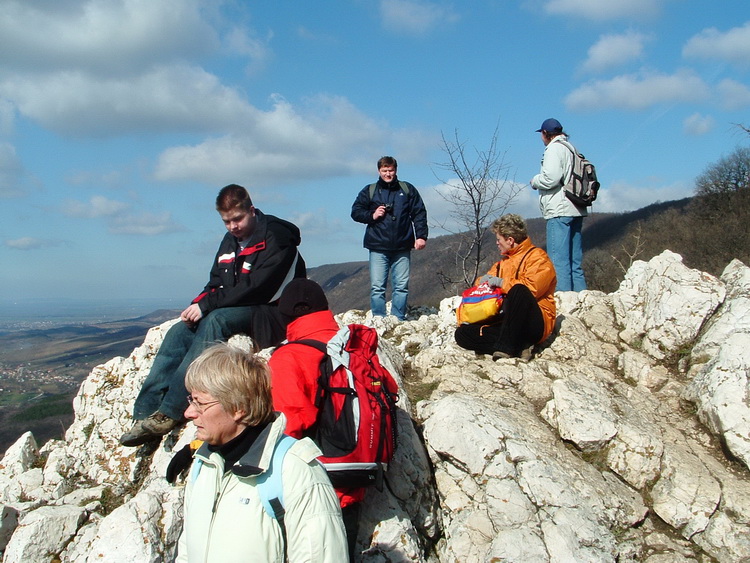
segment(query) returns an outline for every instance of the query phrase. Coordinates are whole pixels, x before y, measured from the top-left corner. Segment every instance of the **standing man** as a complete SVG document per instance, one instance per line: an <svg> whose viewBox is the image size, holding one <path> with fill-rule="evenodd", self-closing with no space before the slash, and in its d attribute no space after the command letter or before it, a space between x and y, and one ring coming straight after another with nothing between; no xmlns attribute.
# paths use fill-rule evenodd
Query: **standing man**
<svg viewBox="0 0 750 563"><path fill-rule="evenodd" d="M371 308L373 316L386 316L386 288L389 271L391 275L392 297L392 314L402 321L406 319L409 277L410 273L410 253L412 249L420 250L425 247L428 234L427 213L420 195L412 184L397 180L397 160L389 155L379 158L377 165L380 177L377 183L366 186L361 190L352 206L351 215L353 220L367 225L363 246L369 250L369 262L371 285Z"/></svg>
<svg viewBox="0 0 750 563"><path fill-rule="evenodd" d="M125 446L137 446L165 435L182 423L188 403L184 380L189 364L210 345L240 333L250 336L260 348L274 346L283 340L286 329L276 306L283 289L292 279L306 276L305 264L297 248L301 241L299 229L292 223L264 213L254 207L246 188L232 183L221 190L216 198L216 208L228 232L221 242L205 288L180 315L180 321L168 331L134 405L133 417L135 421L132 428L120 438L120 443Z"/></svg>
<svg viewBox="0 0 750 563"><path fill-rule="evenodd" d="M587 209L578 207L566 197L564 187L571 179L573 166L573 153L560 141L567 141L567 137L560 122L552 117L545 120L537 131L541 133L541 139L546 147L543 156L540 173L534 176L530 182L532 188L540 191L540 205L542 214L546 222L547 252L553 263L557 276L557 291L581 291L587 289L582 266L583 251L581 234L583 219L587 214Z"/></svg>

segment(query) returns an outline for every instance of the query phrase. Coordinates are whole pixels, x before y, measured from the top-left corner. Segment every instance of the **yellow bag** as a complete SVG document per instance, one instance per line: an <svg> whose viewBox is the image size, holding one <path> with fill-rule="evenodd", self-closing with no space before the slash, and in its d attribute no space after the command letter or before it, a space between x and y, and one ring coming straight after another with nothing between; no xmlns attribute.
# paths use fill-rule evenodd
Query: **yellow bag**
<svg viewBox="0 0 750 563"><path fill-rule="evenodd" d="M497 315L500 311L504 295L504 291L499 287L494 287L485 282L466 290L462 294L461 303L457 310L457 320L459 325L464 324L481 322Z"/></svg>

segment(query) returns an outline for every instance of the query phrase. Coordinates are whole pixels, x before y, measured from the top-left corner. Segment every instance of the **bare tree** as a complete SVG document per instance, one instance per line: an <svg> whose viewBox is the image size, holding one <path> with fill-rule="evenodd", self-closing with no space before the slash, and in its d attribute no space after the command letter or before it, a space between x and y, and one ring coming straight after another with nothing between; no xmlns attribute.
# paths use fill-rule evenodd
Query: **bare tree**
<svg viewBox="0 0 750 563"><path fill-rule="evenodd" d="M704 172L696 179L695 193L701 196L712 194L723 194L735 192L748 188L750 184L750 148L740 147L727 157L722 158L717 162L708 166Z"/></svg>
<svg viewBox="0 0 750 563"><path fill-rule="evenodd" d="M509 167L504 161L505 153L500 153L498 147L498 128L496 127L487 150L473 148L470 152L455 129L451 139L442 134L442 149L447 157L447 162L437 163L437 167L454 175L457 181L446 180L435 174L437 179L448 188L439 194L450 206L449 216L454 227L449 227L444 224L439 225L443 230L460 236L460 242L456 252L457 273L461 280L442 272L438 273L444 285L461 283L469 287L479 274L480 265L489 253L486 247L485 234L491 222L504 212L523 188L509 178Z"/></svg>
<svg viewBox="0 0 750 563"><path fill-rule="evenodd" d="M634 262L643 252L646 244L645 237L645 233L643 233L643 222L639 220L631 231L630 236L633 240L632 251L625 247L625 243L621 244L622 250L627 257L627 259L621 260L615 255L610 256L618 265L624 275L627 272Z"/></svg>

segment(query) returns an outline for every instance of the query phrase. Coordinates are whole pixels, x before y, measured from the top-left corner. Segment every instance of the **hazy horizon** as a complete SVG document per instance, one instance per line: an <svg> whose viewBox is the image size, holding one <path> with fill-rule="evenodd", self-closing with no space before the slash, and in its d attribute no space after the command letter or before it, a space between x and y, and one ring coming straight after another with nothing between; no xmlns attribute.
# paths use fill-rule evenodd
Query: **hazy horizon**
<svg viewBox="0 0 750 563"><path fill-rule="evenodd" d="M171 297L151 297L135 299L118 298L114 299L90 298L38 298L0 299L0 330L17 330L51 328L67 324L87 324L123 320L143 316L160 309L182 309L185 305L185 300Z"/></svg>

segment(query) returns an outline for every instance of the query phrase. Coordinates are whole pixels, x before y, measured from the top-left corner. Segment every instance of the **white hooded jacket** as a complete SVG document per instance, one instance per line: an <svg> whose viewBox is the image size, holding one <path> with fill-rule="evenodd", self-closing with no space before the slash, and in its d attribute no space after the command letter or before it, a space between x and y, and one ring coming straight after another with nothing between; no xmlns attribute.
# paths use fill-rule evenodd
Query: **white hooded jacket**
<svg viewBox="0 0 750 563"><path fill-rule="evenodd" d="M542 161L540 173L534 176L531 181L531 186L540 191L540 208L544 219L549 219L557 217L570 217L587 216L587 210L576 206L565 196L563 187L571 179L573 164L573 156L570 150L559 141L568 139L565 135L558 135L552 139L546 147Z"/></svg>
<svg viewBox="0 0 750 563"><path fill-rule="evenodd" d="M183 531L180 538L176 563L219 562L226 563L256 561L284 563L283 542L279 522L265 512L256 487L256 478L268 469L277 443L282 436L286 423L284 415L279 413L275 421L264 429L249 449L234 466L225 470L223 458L204 444L196 453L185 493ZM340 563L348 560L347 541L338 501L326 472L316 459L321 453L310 439L296 441L284 458L282 474L288 562L319 562Z"/></svg>

